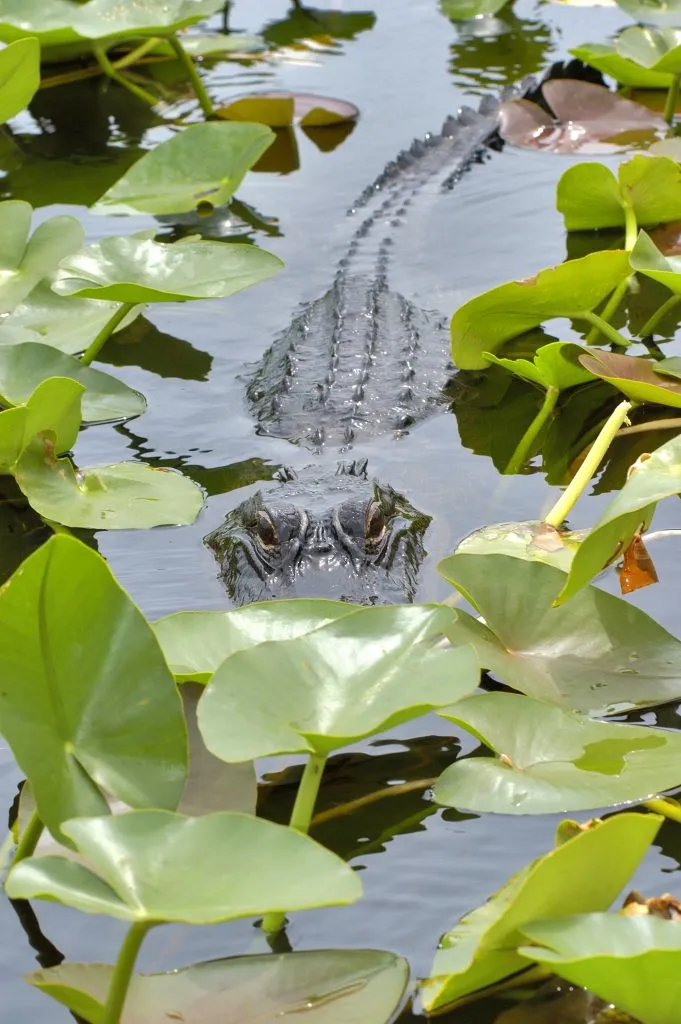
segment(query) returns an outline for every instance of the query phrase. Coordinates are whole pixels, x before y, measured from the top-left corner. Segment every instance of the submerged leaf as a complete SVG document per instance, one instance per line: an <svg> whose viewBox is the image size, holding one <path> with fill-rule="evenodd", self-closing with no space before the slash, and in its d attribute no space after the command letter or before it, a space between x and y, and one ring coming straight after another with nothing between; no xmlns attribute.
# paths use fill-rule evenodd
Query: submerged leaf
<svg viewBox="0 0 681 1024"><path fill-rule="evenodd" d="M277 128L299 125L303 127L319 127L345 123L356 120L359 114L358 107L347 101L311 94L277 91L271 91L235 97L228 105L219 108L217 112L220 117L236 121L250 121Z"/></svg>

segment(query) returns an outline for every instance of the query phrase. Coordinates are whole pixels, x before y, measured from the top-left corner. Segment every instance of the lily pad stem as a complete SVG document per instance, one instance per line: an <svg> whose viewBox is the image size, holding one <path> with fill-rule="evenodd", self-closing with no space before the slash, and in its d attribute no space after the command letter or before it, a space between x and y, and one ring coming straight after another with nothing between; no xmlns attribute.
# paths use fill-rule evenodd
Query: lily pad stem
<svg viewBox="0 0 681 1024"><path fill-rule="evenodd" d="M104 74L133 93L136 97L152 107L157 106L158 99L146 90L136 85L120 72L109 60L104 48L94 45L93 51L97 61Z"/></svg>
<svg viewBox="0 0 681 1024"><path fill-rule="evenodd" d="M659 323L667 313L671 311L681 300L681 295L672 295L665 301L643 326L638 335L643 338L654 334Z"/></svg>
<svg viewBox="0 0 681 1024"><path fill-rule="evenodd" d="M136 303L122 303L92 341L79 360L85 365L90 365L116 328L134 307Z"/></svg>
<svg viewBox="0 0 681 1024"><path fill-rule="evenodd" d="M671 127L674 121L681 82L681 75L678 74L673 76L672 82L668 90L666 100L664 112L664 118Z"/></svg>
<svg viewBox="0 0 681 1024"><path fill-rule="evenodd" d="M11 862L11 867L13 867L21 861L33 854L44 829L44 825L36 809L31 814L23 833L21 835Z"/></svg>
<svg viewBox="0 0 681 1024"><path fill-rule="evenodd" d="M150 37L141 44L111 64L115 69L120 70L136 63L157 46L160 40L159 37Z"/></svg>
<svg viewBox="0 0 681 1024"><path fill-rule="evenodd" d="M215 115L215 109L201 78L190 55L185 51L176 35L172 34L166 37L173 49L179 61L184 65L185 71L195 93L205 117L210 118Z"/></svg>
<svg viewBox="0 0 681 1024"><path fill-rule="evenodd" d="M511 474L518 473L523 467L531 456L538 436L553 413L560 393L556 387L549 386L546 391L543 403L539 411L523 435L505 469L505 474Z"/></svg>
<svg viewBox="0 0 681 1024"><path fill-rule="evenodd" d="M618 404L602 428L579 469L565 491L543 520L546 524L558 528L566 518L586 488L593 475L597 470L613 439L627 418L629 412L635 403L630 402L625 400Z"/></svg>
<svg viewBox="0 0 681 1024"><path fill-rule="evenodd" d="M610 325L610 321L620 304L628 288L633 276L633 275L623 281L615 288L601 314L600 319ZM600 325L594 325L586 338L587 345L599 344L599 338L602 329ZM634 218L634 234L631 249L636 241L636 222ZM616 344L627 344L626 339L616 341ZM627 226L627 249L630 249L628 242L629 236L629 229Z"/></svg>
<svg viewBox="0 0 681 1024"><path fill-rule="evenodd" d="M630 251L633 249L637 239L638 233L638 226L635 211L633 205L626 200L623 204L625 219L625 250ZM624 283L625 289L628 284L629 279L626 279Z"/></svg>
<svg viewBox="0 0 681 1024"><path fill-rule="evenodd" d="M662 798L655 798L641 803L645 808L657 814L661 814L666 818L677 822L681 822L681 806L675 801Z"/></svg>
<svg viewBox="0 0 681 1024"><path fill-rule="evenodd" d="M149 922L136 922L130 928L120 948L104 1007L99 1019L100 1024L119 1024L140 947L148 931L153 925Z"/></svg>
<svg viewBox="0 0 681 1024"><path fill-rule="evenodd" d="M326 755L311 753L304 770L298 789L289 825L292 828L304 834L308 833L326 761ZM265 933L276 933L283 928L285 921L285 914L277 911L265 915L261 927Z"/></svg>
<svg viewBox="0 0 681 1024"><path fill-rule="evenodd" d="M613 327L607 321L604 317L589 311L583 314L584 319L594 325L606 338L619 347L628 348L631 343ZM591 334L587 339L587 343L591 343L590 340ZM621 295L617 302L619 303Z"/></svg>

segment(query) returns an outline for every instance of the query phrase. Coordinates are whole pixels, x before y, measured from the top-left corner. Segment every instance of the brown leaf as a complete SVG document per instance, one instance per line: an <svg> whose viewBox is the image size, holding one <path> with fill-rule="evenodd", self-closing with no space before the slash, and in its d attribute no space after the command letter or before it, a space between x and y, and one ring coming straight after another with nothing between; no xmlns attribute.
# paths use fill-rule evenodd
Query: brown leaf
<svg viewBox="0 0 681 1024"><path fill-rule="evenodd" d="M654 564L647 550L640 534L636 534L624 553L622 565L619 571L620 586L622 594L627 594L658 582L658 578Z"/></svg>

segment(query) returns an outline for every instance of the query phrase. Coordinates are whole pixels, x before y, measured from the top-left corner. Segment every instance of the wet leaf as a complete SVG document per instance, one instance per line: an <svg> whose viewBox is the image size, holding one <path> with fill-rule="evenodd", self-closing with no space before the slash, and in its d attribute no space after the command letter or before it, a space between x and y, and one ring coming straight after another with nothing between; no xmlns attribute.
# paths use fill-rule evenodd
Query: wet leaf
<svg viewBox="0 0 681 1024"><path fill-rule="evenodd" d="M67 526L94 529L145 529L157 526L191 524L200 512L204 501L202 490L191 480L178 472L131 461L77 470L69 458L55 459L49 444L36 442L22 454L15 468L15 478L34 509L43 517Z"/></svg>
<svg viewBox="0 0 681 1024"><path fill-rule="evenodd" d="M468 995L527 967L528 961L516 951L524 926L542 917L567 917L572 914L607 909L635 871L657 833L662 820L659 816L623 813L598 824L532 862L515 875L485 904L463 917L457 925L443 936L428 978L422 984L422 998L427 1014L454 1005Z"/></svg>
<svg viewBox="0 0 681 1024"><path fill-rule="evenodd" d="M516 814L550 814L593 809L644 800L681 784L681 734L656 728L592 721L581 715L517 694L496 692L468 697L452 708L438 713L470 732L497 756L460 759L446 769L435 784L433 795L438 803L479 813Z"/></svg>
<svg viewBox="0 0 681 1024"><path fill-rule="evenodd" d="M581 542L588 531L561 531L541 521L521 521L495 524L478 529L465 537L457 546L456 553L476 555L501 554L533 561L539 561L556 567L564 572L568 572L574 556Z"/></svg>
<svg viewBox="0 0 681 1024"><path fill-rule="evenodd" d="M217 112L220 117L236 121L255 122L275 128L279 128L297 125L308 127L333 125L356 120L359 114L358 107L346 101L312 94L277 91L250 94L236 97L227 105L219 108Z"/></svg>
<svg viewBox="0 0 681 1024"><path fill-rule="evenodd" d="M503 367L515 375L548 391L550 387L560 392L592 380L592 374L581 366L578 357L582 349L571 342L555 342L541 346L532 361L522 358L514 359L500 358L488 352L482 353L486 359Z"/></svg>
<svg viewBox="0 0 681 1024"><path fill-rule="evenodd" d="M681 256L671 256L665 257L657 248L652 239L642 230L630 255L631 267L636 271L644 274L664 285L677 295L681 294Z"/></svg>
<svg viewBox="0 0 681 1024"><path fill-rule="evenodd" d="M281 269L283 262L277 257L254 246L232 243L183 240L174 244L159 243L147 238L109 236L63 260L55 276L53 287L59 295L137 303L193 300L228 296L270 277Z"/></svg>
<svg viewBox="0 0 681 1024"><path fill-rule="evenodd" d="M361 882L355 872L338 857L298 831L249 815L223 811L194 819L162 810L140 810L114 816L71 819L62 829L97 872L63 857L32 857L24 860L9 873L4 887L11 898L43 898L60 902L86 913L105 914L130 922L207 924L271 912L352 903L362 896ZM201 863L201 871L191 870Z"/></svg>
<svg viewBox="0 0 681 1024"><path fill-rule="evenodd" d="M18 200L9 200L0 203L0 313L11 312L32 290L39 281L53 272L63 258L77 251L83 242L84 232L79 221L69 216L55 216L41 223L29 239L33 211L29 204Z"/></svg>
<svg viewBox="0 0 681 1024"><path fill-rule="evenodd" d="M541 271L534 277L501 285L477 296L459 308L451 319L452 357L458 369L482 369L490 364L485 352L494 352L506 341L541 324L545 320L560 317L579 319L585 312L592 311L622 281L631 273L627 251L609 250L594 253Z"/></svg>
<svg viewBox="0 0 681 1024"><path fill-rule="evenodd" d="M567 51L573 56L603 73L612 77L622 85L637 89L668 89L672 82L673 75L646 69L621 55L614 46L598 43L587 43Z"/></svg>
<svg viewBox="0 0 681 1024"><path fill-rule="evenodd" d="M14 473L16 462L39 433L44 437L43 443L53 452L62 453L71 449L78 435L81 423L81 400L84 390L83 385L73 380L50 377L39 384L24 405L0 412L0 474Z"/></svg>
<svg viewBox="0 0 681 1024"><path fill-rule="evenodd" d="M681 408L681 384L657 372L657 363L643 357L635 357L604 351L595 351L591 353L584 353L579 358L580 363L590 372L611 384L636 403L651 403L677 408Z"/></svg>
<svg viewBox="0 0 681 1024"><path fill-rule="evenodd" d="M552 607L567 580L565 574L552 566L505 555L471 555L458 553L441 561L437 570L462 593L484 619L484 623L460 610L446 634L456 644L473 643L481 664L509 686L529 696L594 716L621 712L636 707L648 707L681 698L681 642L633 605L594 587L584 587L567 604Z"/></svg>
<svg viewBox="0 0 681 1024"><path fill-rule="evenodd" d="M40 47L36 38L28 38L15 41L0 52L0 124L7 122L26 107L40 84Z"/></svg>
<svg viewBox="0 0 681 1024"><path fill-rule="evenodd" d="M177 214L195 210L199 206L221 206L230 199L248 171L273 141L274 134L262 125L250 124L221 124L216 121L191 125L146 153L102 195L92 209L92 213L111 214L130 214L140 212L156 214Z"/></svg>
<svg viewBox="0 0 681 1024"><path fill-rule="evenodd" d="M251 604L246 607L227 612L179 612L157 620L152 626L177 681L193 680L206 683L218 667L229 655L266 641L294 639L356 611L357 607L349 603L322 599L293 599Z"/></svg>
<svg viewBox="0 0 681 1024"><path fill-rule="evenodd" d="M656 225L681 218L681 168L676 161L664 156L649 157L639 154L618 166L617 179L610 169L602 164L593 162L578 164L567 170L560 179L557 190L557 209L563 214L566 230L592 230L625 226L625 207L632 207L639 226Z"/></svg>
<svg viewBox="0 0 681 1024"><path fill-rule="evenodd" d="M400 1003L410 974L405 959L384 951L356 949L318 950L269 955L251 955L201 963L164 974L133 975L120 1024L166 1024L173 1013L185 1024L207 1024L219 1020L221 1024L277 1024L283 1018L304 1012L306 1024L387 1024ZM107 965L70 963L29 974L28 981L87 1020L96 1024L111 981L113 967Z"/></svg>
<svg viewBox="0 0 681 1024"><path fill-rule="evenodd" d="M575 985L584 986L607 1002L616 1004L618 1009L650 1024L676 1024L681 993L681 929L677 922L661 920L653 916L629 917L611 913L586 913L560 919L535 920L522 925L522 934L534 944L519 947L518 953L546 966Z"/></svg>
<svg viewBox="0 0 681 1024"><path fill-rule="evenodd" d="M676 75L681 72L681 29L660 29L638 26L631 26L619 34L617 41L617 51L624 57L648 70Z"/></svg>
<svg viewBox="0 0 681 1024"><path fill-rule="evenodd" d="M452 610L436 606L378 606L364 608L295 639L265 642L230 655L215 672L199 704L198 722L207 748L226 761L240 761L282 752L313 752L324 755L350 743L419 716L436 707L452 703L476 689L480 673L471 649L455 650L434 646L452 621Z"/></svg>
<svg viewBox="0 0 681 1024"><path fill-rule="evenodd" d="M0 673L4 682L0 694L0 729L21 769L30 779L41 818L56 837L64 820L77 815L107 814L108 808L101 787L132 806L175 807L181 798L186 768L186 737L182 710L173 679L148 624L97 553L69 536L56 535L28 558L0 591Z"/></svg>

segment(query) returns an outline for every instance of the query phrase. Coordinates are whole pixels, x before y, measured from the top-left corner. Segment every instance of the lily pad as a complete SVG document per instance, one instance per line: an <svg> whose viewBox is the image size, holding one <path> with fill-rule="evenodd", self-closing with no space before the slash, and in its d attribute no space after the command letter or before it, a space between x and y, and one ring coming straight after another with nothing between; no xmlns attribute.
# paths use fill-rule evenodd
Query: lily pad
<svg viewBox="0 0 681 1024"><path fill-rule="evenodd" d="M409 966L403 958L380 950L346 949L325 949L270 955L251 955L201 963L163 974L133 974L120 1024L167 1024L172 1012L186 1024L205 1024L219 1019L220 1024L278 1024L282 1018L304 1012L306 1024L388 1024L401 1001L409 976ZM67 963L49 969L34 971L27 980L89 1022L97 1024L112 979L112 965Z"/></svg>
<svg viewBox="0 0 681 1024"><path fill-rule="evenodd" d="M591 353L584 353L579 358L580 363L592 374L610 383L635 403L652 403L681 409L681 383L676 383L671 379L665 379L664 373L657 373L657 363L643 357L635 357L604 351L595 351Z"/></svg>
<svg viewBox="0 0 681 1024"><path fill-rule="evenodd" d="M0 673L4 682L0 696L0 729L23 772L29 776L41 818L57 838L63 821L73 816L109 813L102 787L130 805L174 808L182 797L186 768L186 735L180 700L171 674L147 622L97 553L69 536L56 535L27 559L0 592Z"/></svg>
<svg viewBox="0 0 681 1024"><path fill-rule="evenodd" d="M592 67L612 77L622 85L638 89L668 89L672 83L673 77L670 73L664 73L647 69L628 59L618 52L616 47L599 43L587 43L569 50L570 54Z"/></svg>
<svg viewBox="0 0 681 1024"><path fill-rule="evenodd" d="M486 359L503 367L516 376L546 390L552 388L557 391L566 390L592 380L592 373L581 365L577 358L582 350L579 346L569 342L554 342L542 346L537 352L532 361L523 358L511 359L498 357L488 352L483 353Z"/></svg>
<svg viewBox="0 0 681 1024"><path fill-rule="evenodd" d="M429 977L422 984L422 1001L428 1015L452 1007L469 995L527 967L529 961L517 951L525 925L542 917L566 917L578 913L607 909L635 871L663 821L659 816L623 813L592 826L523 868L506 883L487 903L468 914L442 938Z"/></svg>
<svg viewBox="0 0 681 1024"><path fill-rule="evenodd" d="M207 748L226 761L240 761L282 752L313 752L323 756L345 745L417 717L434 708L452 703L476 689L480 675L472 649L454 650L435 646L452 622L452 610L436 606L379 606L364 608L295 639L266 642L230 655L215 672L199 704L198 721Z"/></svg>
<svg viewBox="0 0 681 1024"><path fill-rule="evenodd" d="M355 121L359 115L359 110L355 105L346 101L312 94L277 91L270 91L239 96L233 99L229 104L218 109L217 114L222 118L236 121L255 122L277 128L299 125L303 127L321 127Z"/></svg>
<svg viewBox="0 0 681 1024"><path fill-rule="evenodd" d="M518 694L496 692L468 697L452 708L438 713L472 733L497 756L460 759L446 769L435 784L433 795L437 803L481 813L514 814L549 814L592 809L643 800L681 784L681 737L678 733L654 728L592 721L579 715Z"/></svg>
<svg viewBox="0 0 681 1024"><path fill-rule="evenodd" d="M438 571L463 593L484 619L484 623L460 610L446 634L456 644L473 643L482 667L489 669L507 685L530 696L594 716L653 706L681 698L681 642L636 607L593 586L582 589L567 604L553 607L566 582L565 574L552 566L509 556L456 554L439 562Z"/></svg>
<svg viewBox="0 0 681 1024"><path fill-rule="evenodd" d="M681 3L677 0L618 0L618 6L637 22L647 25L675 28L681 24Z"/></svg>
<svg viewBox="0 0 681 1024"><path fill-rule="evenodd" d="M29 235L33 210L29 204L19 200L9 200L0 203L0 313L11 312L32 290L39 281L53 272L63 258L77 251L83 243L84 231L79 221L69 216L55 216L41 223L29 239Z"/></svg>
<svg viewBox="0 0 681 1024"><path fill-rule="evenodd" d="M153 36L174 33L222 9L222 0L138 0L133 4L121 4L119 0L91 0L81 5L71 15L72 26L80 36L97 39L131 35L138 36Z"/></svg>
<svg viewBox="0 0 681 1024"><path fill-rule="evenodd" d="M575 554L588 531L562 531L541 521L521 521L495 524L480 528L465 537L457 546L456 553L477 555L498 554L538 561L554 566L564 572L568 572Z"/></svg>
<svg viewBox="0 0 681 1024"><path fill-rule="evenodd" d="M25 38L12 43L0 52L0 124L7 122L26 107L40 85L40 46L36 38Z"/></svg>
<svg viewBox="0 0 681 1024"><path fill-rule="evenodd" d="M638 26L631 26L619 34L617 41L617 50L624 57L648 70L675 75L681 73L681 29L660 29Z"/></svg>
<svg viewBox="0 0 681 1024"><path fill-rule="evenodd" d="M40 45L42 63L54 60L66 60L92 49L90 42L84 43L71 25L74 15L74 5L68 0L3 0L2 9L0 13L0 41L7 43L35 36Z"/></svg>
<svg viewBox="0 0 681 1024"><path fill-rule="evenodd" d="M82 419L86 422L103 422L141 415L147 406L144 396L109 374L93 369L74 358L42 344L26 343L13 347L0 347L0 402L7 406L17 406L25 403L37 385L48 378L59 377L79 381L85 389L82 398Z"/></svg>
<svg viewBox="0 0 681 1024"><path fill-rule="evenodd" d="M641 231L630 255L631 267L636 271L644 274L664 285L677 295L681 295L681 256L664 256L645 232Z"/></svg>
<svg viewBox="0 0 681 1024"><path fill-rule="evenodd" d="M60 902L86 913L105 914L130 922L208 924L275 911L309 909L314 907L354 903L363 893L359 876L341 859L298 831L244 814L223 812L192 818L162 810L146 810L111 816L73 819L63 824L63 832L97 872L71 860L56 856L26 858L10 871L4 886L12 899L44 898ZM191 870L200 863L201 871ZM137 686L140 680L131 672Z"/></svg>
<svg viewBox="0 0 681 1024"><path fill-rule="evenodd" d="M109 236L63 260L53 280L53 288L59 295L134 303L196 300L229 296L270 277L281 269L283 262L277 257L252 245L217 242L184 240L170 244L156 242L148 238Z"/></svg>
<svg viewBox="0 0 681 1024"><path fill-rule="evenodd" d="M458 369L482 369L490 364L485 353L494 352L505 342L539 325L545 320L560 317L578 319L598 306L620 282L630 275L629 254L621 249L597 252L541 271L533 277L504 284L475 297L457 310L451 320L452 357Z"/></svg>
<svg viewBox="0 0 681 1024"><path fill-rule="evenodd" d="M24 405L0 412L0 474L14 473L17 461L38 434L44 435L44 443L57 453L67 452L74 444L81 426L81 400L84 390L83 385L75 381L63 378L50 377L38 385Z"/></svg>
<svg viewBox="0 0 681 1024"><path fill-rule="evenodd" d="M446 17L455 22L464 21L485 16L492 16L502 9L508 0L439 0L439 6L441 11Z"/></svg>
<svg viewBox="0 0 681 1024"><path fill-rule="evenodd" d="M582 150L590 152L610 152L634 142L654 141L653 131L666 128L663 119L642 105L626 99L601 86L592 83L567 79L552 79L542 84L542 93L545 101L553 112L553 117L537 104L525 99L509 100L500 105L499 133L506 141L521 147L561 153L572 153Z"/></svg>
<svg viewBox="0 0 681 1024"><path fill-rule="evenodd" d="M157 214L180 214L201 207L222 205L230 199L248 171L274 140L274 134L264 126L255 124L221 124L214 121L189 126L145 154L102 195L92 209L92 213L111 214L126 214L142 212Z"/></svg>
<svg viewBox="0 0 681 1024"><path fill-rule="evenodd" d="M652 916L626 916L610 913L591 913L559 919L538 920L523 926L521 933L534 944L520 947L519 953L543 964L575 985L584 986L607 1002L616 1004L618 1010L651 1024L676 1024L681 993L681 929L677 923Z"/></svg>
<svg viewBox="0 0 681 1024"><path fill-rule="evenodd" d="M593 162L574 165L562 175L557 188L557 208L563 215L567 231L623 227L625 223L625 209L632 208L638 225L646 227L681 219L681 168L676 161L664 156L649 157L638 153L630 160L619 165L616 178L610 169L602 164Z"/></svg>
<svg viewBox="0 0 681 1024"><path fill-rule="evenodd" d="M227 612L178 612L157 620L152 625L168 663L178 682L192 680L204 683L208 681L219 666L229 655L266 641L287 640L302 636L320 627L357 611L357 607L349 603L322 599L294 599L251 604L246 607Z"/></svg>
<svg viewBox="0 0 681 1024"><path fill-rule="evenodd" d="M72 527L95 529L145 529L157 526L192 524L205 503L202 491L192 480L178 472L165 468L156 468L133 461L77 470L69 458L56 458L49 440L36 440L22 455L14 470L16 480L32 507L44 518Z"/></svg>

